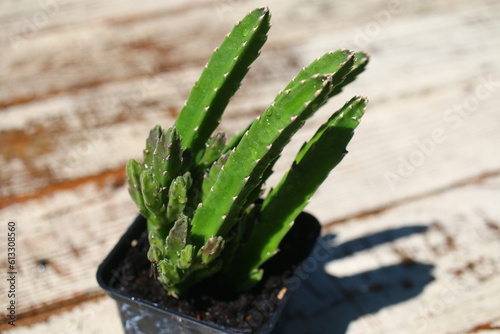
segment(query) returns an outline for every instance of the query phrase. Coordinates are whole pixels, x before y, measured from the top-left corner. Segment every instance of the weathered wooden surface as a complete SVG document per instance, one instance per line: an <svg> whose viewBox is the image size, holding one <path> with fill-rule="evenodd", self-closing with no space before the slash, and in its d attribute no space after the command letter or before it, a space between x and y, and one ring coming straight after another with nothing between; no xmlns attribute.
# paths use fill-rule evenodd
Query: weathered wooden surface
<svg viewBox="0 0 500 334"><path fill-rule="evenodd" d="M283 333L464 333L480 324L484 326L500 319L500 287L499 283L500 269L499 243L500 239L500 207L497 202L484 199L498 197L500 186L500 177L494 177L441 194L410 202L374 216L351 220L346 224L334 225L327 229L322 245L304 265L302 272L306 281L300 286L288 311Z"/></svg>
<svg viewBox="0 0 500 334"><path fill-rule="evenodd" d="M316 1L306 2L280 0L270 4L274 22L267 45L225 115L221 128L233 134L261 111L298 69L326 51L342 47L369 51L373 58L367 72L304 127L276 167L278 174L287 168L294 152L330 112L356 93L369 96L369 110L349 148L350 153L317 194L309 208L325 225L325 233L335 233L335 254L358 238L377 246L361 248L349 256L334 255L326 270L337 278L315 273L298 294L312 303L305 315L292 303L288 333L319 333L318 328L329 328L331 333L401 333L402 319L413 319L407 333L468 333L478 326L498 327L500 286L499 269L500 238L494 227L499 227L500 119L498 108L500 101L500 3L493 1L392 2L379 0L368 3ZM40 321L62 309L57 319L82 319L78 314L104 302L85 301L102 294L94 279L96 267L128 225L136 212L125 189L123 167L128 157L139 157L147 130L156 123L170 125L211 52L236 21L249 10L264 4L256 1L145 1L137 2L57 1L0 2L0 181L1 257L5 257L5 224L13 219L18 225L18 324ZM65 332L55 320L28 329L37 332ZM456 277L463 281L453 297L439 296ZM414 273L417 280L409 291L397 286ZM117 314L113 311L95 313L95 321L102 321ZM415 268L402 266L408 256L418 264ZM76 325L73 332L87 333L89 328ZM0 272L6 273L6 261L0 260ZM336 312L348 314L339 321ZM381 291L365 292L374 286ZM1 291L2 309L6 295ZM71 312L68 306L80 305Z"/></svg>

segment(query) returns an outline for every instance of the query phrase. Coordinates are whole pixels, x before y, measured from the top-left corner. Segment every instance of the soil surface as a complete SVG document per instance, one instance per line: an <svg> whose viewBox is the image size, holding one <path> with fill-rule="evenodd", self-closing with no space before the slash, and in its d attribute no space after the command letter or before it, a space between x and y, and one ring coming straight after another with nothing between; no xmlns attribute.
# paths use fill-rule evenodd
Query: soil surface
<svg viewBox="0 0 500 334"><path fill-rule="evenodd" d="M280 252L264 265L265 273L263 281L250 292L232 296L210 288L217 285L206 280L200 283L189 298L183 299L177 299L168 295L159 281L149 275L151 266L146 254L149 247L146 230L140 235L134 248L130 247L114 272L121 273L108 284L113 288L121 291L131 296L152 302L164 307L190 316L197 319L217 324L233 330L238 333L259 333L260 328L266 323L282 299L286 288L286 280L290 275L295 267L308 256L320 232L320 225L314 218L306 214L302 214L280 245Z"/></svg>

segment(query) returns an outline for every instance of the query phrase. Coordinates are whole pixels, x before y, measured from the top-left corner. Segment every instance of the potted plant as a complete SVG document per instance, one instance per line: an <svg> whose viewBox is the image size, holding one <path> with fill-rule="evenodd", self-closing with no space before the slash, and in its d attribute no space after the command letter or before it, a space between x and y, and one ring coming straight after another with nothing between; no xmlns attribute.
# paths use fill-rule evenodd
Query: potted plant
<svg viewBox="0 0 500 334"><path fill-rule="evenodd" d="M363 70L368 62L366 53L343 50L327 53L304 68L277 96L268 109L239 134L227 141L224 133L215 133L223 112L264 43L270 26L270 13L266 7L251 12L237 24L212 55L199 80L194 86L174 125L167 130L158 125L150 131L141 163L131 159L126 166L129 193L141 212L133 225L99 268L98 281L118 303L126 333L269 333L287 297L286 279L292 268L307 256L319 234L319 225L315 219L301 213L315 191L347 152L346 147L365 110L366 98L354 97L332 115L300 149L290 169L276 186L264 197L264 185L283 149L293 135L328 99L337 94ZM258 312L237 310L250 303L257 307ZM235 327L230 320L238 320L244 324ZM237 312L231 315L230 307L236 308ZM213 306L221 301L222 307Z"/></svg>

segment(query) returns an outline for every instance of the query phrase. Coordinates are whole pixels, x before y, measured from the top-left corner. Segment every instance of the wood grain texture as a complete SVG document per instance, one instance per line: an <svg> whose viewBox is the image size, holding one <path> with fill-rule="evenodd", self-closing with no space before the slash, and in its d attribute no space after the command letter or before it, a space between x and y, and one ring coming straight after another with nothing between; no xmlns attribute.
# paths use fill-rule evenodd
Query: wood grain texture
<svg viewBox="0 0 500 334"><path fill-rule="evenodd" d="M297 284L297 290L288 309L282 333L466 333L477 324L487 324L499 318L500 300L494 297L500 294L500 208L494 198L498 198L500 177L493 177L478 183L457 188L453 191L410 202L372 217L351 220L345 224L334 225L326 230L321 244L299 272L306 280L301 285Z"/></svg>
<svg viewBox="0 0 500 334"><path fill-rule="evenodd" d="M137 213L124 187L124 166L129 157L139 158L148 131L154 124L171 125L210 54L237 20L250 10L264 4L258 1L143 1L139 2L46 1L0 2L0 220L15 220L19 228L19 314L21 318L100 294L94 278L96 267ZM396 304L402 313L418 310L420 297L431 302L449 277L449 271L476 262L483 267L492 259L483 252L498 250L498 238L473 248L473 236L452 227L454 207L468 212L464 218L457 214L457 220L466 225L499 218L494 206L500 198L497 177L500 173L500 131L500 65L497 60L500 49L500 3L493 1L390 2L378 0L361 5L347 1L321 1L305 2L279 0L270 4L273 17L269 40L222 119L221 129L233 135L261 112L301 67L323 53L340 48L369 50L372 57L367 71L300 131L276 166L277 175L268 182L272 185L278 181L301 145L329 115L353 95L367 95L370 101L363 121L349 147L350 153L316 194L307 210L315 214L328 229L339 226L346 241L368 231L382 231L385 227L395 229L416 223L428 226L428 230L408 239L425 255L434 247L446 247L446 240L433 222L442 219L447 233L470 250L460 256L457 250L431 261L436 278L416 296ZM498 279L477 286L477 294L465 293L455 301L467 302L471 311L465 311L452 303L428 318L430 323L445 326L447 319L460 318L455 327L430 327L437 333L464 333L499 317L492 309L494 292L498 290ZM341 262L347 276L355 276L372 257L394 263L394 247L402 248L401 241L395 240L380 248ZM377 309L377 317L363 316L348 331L356 334L371 326L372 332L397 333L397 326L379 315L392 310L393 306ZM1 231L0 248L4 250L6 241ZM492 192L480 190L484 181ZM436 242L423 243L424 234ZM0 262L0 272L5 272L5 262ZM331 315L329 309L316 316ZM378 220L386 213L392 219ZM417 260L427 263L424 255ZM434 205L443 201L444 208Z"/></svg>

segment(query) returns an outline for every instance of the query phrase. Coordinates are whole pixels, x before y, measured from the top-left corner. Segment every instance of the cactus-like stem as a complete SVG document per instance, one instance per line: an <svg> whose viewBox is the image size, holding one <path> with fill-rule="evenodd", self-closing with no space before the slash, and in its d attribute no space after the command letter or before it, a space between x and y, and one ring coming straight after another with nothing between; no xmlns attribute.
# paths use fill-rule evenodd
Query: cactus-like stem
<svg viewBox="0 0 500 334"><path fill-rule="evenodd" d="M220 157L223 152L225 148L226 142L226 137L224 133L220 132L213 135L215 136L210 137L205 146L206 146L205 151L203 156L200 160L199 164L203 166L209 166Z"/></svg>
<svg viewBox="0 0 500 334"><path fill-rule="evenodd" d="M200 249L197 256L198 256L201 265L205 266L209 264L215 260L220 254L224 247L225 242L222 237L212 237L207 240L206 244L202 247Z"/></svg>
<svg viewBox="0 0 500 334"><path fill-rule="evenodd" d="M263 175L271 161L275 160L293 135L304 123L326 100L335 86L341 84L344 78L348 74L354 63L354 53L346 51L340 51L327 54L300 72L277 97L274 102L258 120L254 122L248 131L243 137L226 164L225 169L219 177L213 191L206 200L209 205L201 207L195 214L193 218L193 233L195 237L204 240L214 235L224 235L234 225L243 205L247 202L247 196L261 181ZM307 79L301 79L320 70L331 74L314 74Z"/></svg>
<svg viewBox="0 0 500 334"><path fill-rule="evenodd" d="M227 142L227 144L223 150L222 153L225 153L232 150L236 148L243 137L251 127L255 121L254 121L250 123L246 128L235 135Z"/></svg>
<svg viewBox="0 0 500 334"><path fill-rule="evenodd" d="M150 228L152 229L149 229L148 238L150 246L147 257L148 257L149 261L153 262L157 262L164 258L165 254L164 249L165 251L165 239L162 239L154 228Z"/></svg>
<svg viewBox="0 0 500 334"><path fill-rule="evenodd" d="M195 247L192 245L187 245L179 252L179 257L177 261L177 266L179 269L186 270L190 268L193 262Z"/></svg>
<svg viewBox="0 0 500 334"><path fill-rule="evenodd" d="M173 264L180 258L180 253L183 248L187 245L187 240L189 225L189 218L181 214L179 218L175 223L166 239L165 255L170 259Z"/></svg>
<svg viewBox="0 0 500 334"><path fill-rule="evenodd" d="M236 149L230 156L219 176L211 192L206 199L203 205L195 213L192 223L192 232L197 242L204 241L213 236L225 235L234 224L239 211L246 200L247 195L259 184L259 180L266 168L279 154L290 138L301 126L305 120L316 111L331 90L331 77L318 75L302 81L287 92L283 92L273 105L271 105L258 121L253 124ZM229 215L230 219L226 219Z"/></svg>
<svg viewBox="0 0 500 334"><path fill-rule="evenodd" d="M178 283L182 282L181 272L175 263L173 263L169 258L165 257L157 263L159 275L159 280L165 285L168 290L172 289Z"/></svg>
<svg viewBox="0 0 500 334"><path fill-rule="evenodd" d="M140 213L146 217L149 217L149 212L146 208L143 197L141 187L140 176L143 171L143 167L139 163L133 159L130 159L127 164L126 169L127 180L129 193L131 197L139 209Z"/></svg>
<svg viewBox="0 0 500 334"><path fill-rule="evenodd" d="M212 165L209 171L205 174L202 186L202 201L204 201L213 190L214 185L217 180L220 173L224 167L231 153L231 151L220 156L218 160Z"/></svg>
<svg viewBox="0 0 500 334"><path fill-rule="evenodd" d="M169 186L171 182L178 174L180 172L183 160L182 154L181 139L176 128L172 127L166 131L160 130L161 134L157 141L156 146L153 153L152 170L157 181L161 188L165 188Z"/></svg>
<svg viewBox="0 0 500 334"><path fill-rule="evenodd" d="M165 211L165 205L162 200L162 196L163 189L155 178L153 172L149 170L144 170L140 176L140 180L142 195L144 202L145 207L153 214L156 215Z"/></svg>
<svg viewBox="0 0 500 334"><path fill-rule="evenodd" d="M154 259L158 264L160 276L159 278L171 292L177 295L182 294L187 287L191 287L194 284L202 277L213 274L221 268L221 263L214 266L209 266L212 262L216 261L224 247L224 241L221 237L215 238L210 238L204 246L200 248L195 256L195 246L188 244L188 238L190 227L190 218L182 214L171 229L166 239L163 255L158 261L153 251L158 248L153 246L148 254L150 260Z"/></svg>
<svg viewBox="0 0 500 334"><path fill-rule="evenodd" d="M151 168L152 165L153 167L153 154L156 148L156 146L161 136L163 131L160 125L157 125L151 129L148 137L146 140L146 147L143 152L143 155L144 165L146 169Z"/></svg>
<svg viewBox="0 0 500 334"><path fill-rule="evenodd" d="M343 158L347 152L346 148L364 112L366 104L366 99L359 97L354 97L332 116L300 150L290 170L282 179L278 186L272 190L263 203L258 223L254 227L249 237L241 248L238 258L242 258L246 260L239 263L233 263L232 270L233 278L237 276L240 287L249 287L256 283L253 275L263 263L276 253L280 242L290 228L294 220L307 204L314 193L331 171Z"/></svg>
<svg viewBox="0 0 500 334"><path fill-rule="evenodd" d="M355 62L353 66L349 72L345 77L342 83L333 89L330 95L334 96L340 93L344 87L355 80L357 76L363 72L366 68L366 67L369 62L369 55L364 52L355 52Z"/></svg>
<svg viewBox="0 0 500 334"><path fill-rule="evenodd" d="M182 215L186 206L188 199L187 195L192 183L192 179L190 173L188 172L181 176L177 177L171 182L169 190L168 199L168 203L166 213L166 219L169 224L175 222L176 219Z"/></svg>
<svg viewBox="0 0 500 334"><path fill-rule="evenodd" d="M223 256L224 262L223 272L231 277L233 268L232 264L234 260L237 260L238 251L245 241L253 228L258 221L261 207L261 203L256 202L251 204L243 214L239 221L239 223L235 226L226 239L226 244Z"/></svg>
<svg viewBox="0 0 500 334"><path fill-rule="evenodd" d="M302 81L318 74L331 75L332 79L332 90L329 92L328 97L332 97L333 89L341 84L352 69L355 62L355 53L352 51L343 49L333 52L329 52L314 61L308 66L302 69L290 83L285 87L284 91L290 89Z"/></svg>
<svg viewBox="0 0 500 334"><path fill-rule="evenodd" d="M268 8L261 8L253 11L240 21L226 37L220 46L214 52L208 64L190 93L189 97L176 122L177 127L183 139L183 146L191 149L196 159L200 159L200 154L207 140L218 125L222 114L231 98L238 89L252 62L258 57L259 51L267 38L267 33L270 27L270 16Z"/></svg>

